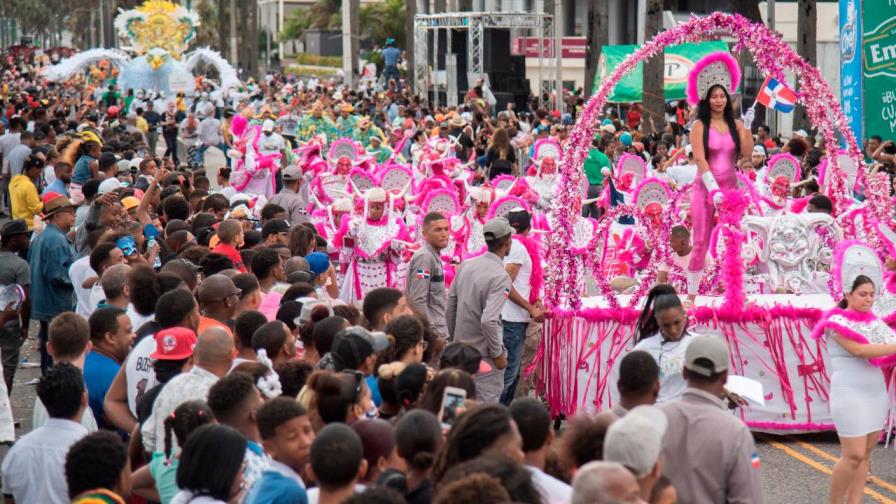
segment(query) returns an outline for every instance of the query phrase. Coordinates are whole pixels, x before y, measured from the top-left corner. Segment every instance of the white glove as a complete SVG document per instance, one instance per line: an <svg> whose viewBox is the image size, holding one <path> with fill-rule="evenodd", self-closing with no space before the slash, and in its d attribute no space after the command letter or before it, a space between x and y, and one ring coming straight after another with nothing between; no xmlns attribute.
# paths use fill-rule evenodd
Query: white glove
<svg viewBox="0 0 896 504"><path fill-rule="evenodd" d="M699 285L703 275L703 271L694 271L686 270L687 288L687 295L697 295L699 290Z"/></svg>
<svg viewBox="0 0 896 504"><path fill-rule="evenodd" d="M749 130L750 129L755 116L754 106L748 109L742 116L742 121L745 128Z"/></svg>
<svg viewBox="0 0 896 504"><path fill-rule="evenodd" d="M701 179L708 192L712 197L713 202L717 205L721 203L722 199L722 194L720 190L719 186L713 175L709 170L701 175Z"/></svg>

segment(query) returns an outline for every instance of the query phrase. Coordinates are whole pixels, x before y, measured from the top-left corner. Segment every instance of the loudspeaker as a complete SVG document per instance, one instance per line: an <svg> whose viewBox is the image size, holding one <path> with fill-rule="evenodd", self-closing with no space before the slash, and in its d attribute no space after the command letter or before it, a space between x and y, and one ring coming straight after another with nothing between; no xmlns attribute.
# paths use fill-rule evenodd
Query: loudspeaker
<svg viewBox="0 0 896 504"><path fill-rule="evenodd" d="M509 29L485 29L484 34L483 47L484 53L483 70L488 73L495 72L508 72L511 68L511 41Z"/></svg>

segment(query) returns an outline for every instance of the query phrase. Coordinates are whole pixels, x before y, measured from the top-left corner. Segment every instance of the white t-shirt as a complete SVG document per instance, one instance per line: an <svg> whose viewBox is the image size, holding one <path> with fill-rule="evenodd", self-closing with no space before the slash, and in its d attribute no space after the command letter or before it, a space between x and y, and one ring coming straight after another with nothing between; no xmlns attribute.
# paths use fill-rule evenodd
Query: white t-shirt
<svg viewBox="0 0 896 504"><path fill-rule="evenodd" d="M133 304L129 304L126 313L130 319L132 323L132 328L135 332L146 323L154 319L154 314L146 315L139 314L134 308Z"/></svg>
<svg viewBox="0 0 896 504"><path fill-rule="evenodd" d="M541 470L535 467L526 465L526 469L531 473L533 482L543 497L543 504L568 504L572 498L572 489L570 485L545 473Z"/></svg>
<svg viewBox="0 0 896 504"><path fill-rule="evenodd" d="M313 488L307 489L307 500L308 504L317 504L319 500L319 494L320 490L317 486ZM356 495L362 493L366 490L366 486L361 484L355 484L354 490Z"/></svg>
<svg viewBox="0 0 896 504"><path fill-rule="evenodd" d="M516 279L513 283L513 287L521 297L528 300L531 290L532 259L524 245L514 239L509 253L504 259L504 265L516 264L520 266ZM501 319L510 322L530 322L531 318L527 310L508 299L503 306L501 315Z"/></svg>
<svg viewBox="0 0 896 504"><path fill-rule="evenodd" d="M104 302L106 298L105 294L98 280L93 286L90 291L89 296L88 307L89 313L87 317L91 314L96 311L100 303Z"/></svg>
<svg viewBox="0 0 896 504"><path fill-rule="evenodd" d="M259 137L259 152L263 155L268 155L282 152L285 147L285 142L282 136L276 133L272 133L270 136L263 134Z"/></svg>
<svg viewBox="0 0 896 504"><path fill-rule="evenodd" d="M685 361L685 352L688 345L695 336L687 331L678 342L664 341L661 334L656 334L639 342L633 349L647 352L656 360L660 369L660 388L657 403L680 399L683 392L686 388L687 384L682 375L683 366Z"/></svg>
<svg viewBox="0 0 896 504"><path fill-rule="evenodd" d="M88 255L73 262L69 269L69 274L77 300L76 312L87 319L92 312L90 305L90 297L91 289L86 289L82 287L83 282L88 278L96 275L95 271L90 267Z"/></svg>
<svg viewBox="0 0 896 504"><path fill-rule="evenodd" d="M678 188L695 180L697 173L697 168L696 164L687 164L685 165L673 165L668 167L666 172L669 178L677 184Z"/></svg>
<svg viewBox="0 0 896 504"><path fill-rule="evenodd" d="M125 375L127 386L128 407L132 414L137 418L137 403L142 394L158 384L153 367L154 360L149 356L156 351L156 341L152 335L148 335L139 341L132 350L125 361Z"/></svg>
<svg viewBox="0 0 896 504"><path fill-rule="evenodd" d="M690 259L693 253L693 249L687 255L681 256L676 253L673 250L670 255L670 259L680 266L687 273L689 267ZM671 267L665 262L658 267L659 271L665 272L669 272Z"/></svg>

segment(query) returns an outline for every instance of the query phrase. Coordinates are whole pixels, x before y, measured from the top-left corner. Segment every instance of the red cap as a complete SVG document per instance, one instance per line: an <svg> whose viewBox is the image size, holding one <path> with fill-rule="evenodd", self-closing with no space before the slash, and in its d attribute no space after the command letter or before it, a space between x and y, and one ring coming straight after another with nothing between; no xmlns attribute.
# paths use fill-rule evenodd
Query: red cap
<svg viewBox="0 0 896 504"><path fill-rule="evenodd" d="M193 353L193 349L197 340L196 335L192 330L181 327L174 327L161 330L155 334L156 346L156 351L150 357L157 360L181 360L189 358Z"/></svg>

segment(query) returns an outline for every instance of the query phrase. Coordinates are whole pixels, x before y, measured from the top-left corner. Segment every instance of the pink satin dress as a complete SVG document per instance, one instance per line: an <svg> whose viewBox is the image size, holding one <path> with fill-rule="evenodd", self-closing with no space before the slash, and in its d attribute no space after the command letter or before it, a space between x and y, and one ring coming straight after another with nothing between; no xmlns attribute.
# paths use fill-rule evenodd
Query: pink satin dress
<svg viewBox="0 0 896 504"><path fill-rule="evenodd" d="M693 185L691 201L692 225L692 240L693 250L689 265L689 270L694 272L703 271L712 233L715 223L715 206L699 174ZM736 146L729 132L722 133L710 127L706 157L710 170L722 191L737 189L737 181L735 159L736 155L735 151Z"/></svg>

